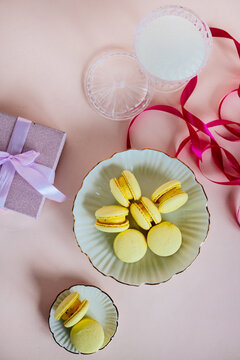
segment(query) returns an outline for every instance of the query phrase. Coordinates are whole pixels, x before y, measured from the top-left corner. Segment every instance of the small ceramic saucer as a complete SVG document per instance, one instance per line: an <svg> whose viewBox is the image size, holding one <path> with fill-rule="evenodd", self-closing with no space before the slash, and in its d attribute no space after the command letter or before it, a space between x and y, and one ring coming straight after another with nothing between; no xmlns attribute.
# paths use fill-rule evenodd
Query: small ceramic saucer
<svg viewBox="0 0 240 360"><path fill-rule="evenodd" d="M118 310L112 299L103 291L97 287L93 286L85 285L75 285L61 292L57 297L50 309L49 320L49 327L55 341L59 345L68 351L73 353L78 354L79 352L73 345L70 340L70 334L71 328L66 328L64 325L62 320L55 320L54 315L55 311L60 302L68 295L72 292L79 292L81 300L86 299L89 301L90 305L86 316L94 319L98 321L103 327L105 336L103 345L100 350L106 347L112 339L116 332L118 324L118 316L119 318Z"/></svg>

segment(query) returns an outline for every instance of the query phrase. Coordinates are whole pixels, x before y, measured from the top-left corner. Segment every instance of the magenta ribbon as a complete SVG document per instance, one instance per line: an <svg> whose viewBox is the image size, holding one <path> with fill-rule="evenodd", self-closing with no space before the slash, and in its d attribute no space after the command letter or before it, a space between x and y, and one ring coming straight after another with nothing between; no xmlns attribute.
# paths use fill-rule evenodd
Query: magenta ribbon
<svg viewBox="0 0 240 360"><path fill-rule="evenodd" d="M23 178L36 190L44 197L58 202L62 202L67 198L57 188L53 186L55 172L51 169L43 165L36 163L35 161L40 154L33 150L22 153L23 146L24 146L31 123L31 121L19 117L17 120L6 152L0 151L0 165L2 165L0 172L0 207L4 208L5 204L13 179L16 172Z"/></svg>
<svg viewBox="0 0 240 360"><path fill-rule="evenodd" d="M200 119L186 109L185 104L193 92L197 84L197 76L196 76L190 80L182 92L180 100L181 108L181 112L173 107L165 105L157 105L147 108L142 112L133 118L129 126L127 134L127 148L131 148L130 136L131 128L133 124L141 113L151 110L156 110L166 112L176 116L185 121L189 132L189 136L182 140L175 155L177 157L180 153L187 143L191 142L191 149L195 156L198 167L205 177L216 184L227 185L240 185L240 165L236 158L229 151L218 144L210 129L219 126L224 126L231 134L234 138L217 134L229 141L240 141L240 124L236 122L224 119L222 119L221 114L222 105L224 101L231 93L236 92L240 99L240 87L230 92L221 100L218 111L219 119L211 121L206 124ZM227 181L215 181L207 177L203 172L200 165L203 160L203 154L210 149L214 162L227 179ZM224 30L215 28L210 28L213 37L221 37L233 40L240 58L240 43ZM237 223L240 227L240 206L238 206L235 215ZM207 137L207 141L202 139L199 135L202 134ZM227 165L223 162L225 157Z"/></svg>

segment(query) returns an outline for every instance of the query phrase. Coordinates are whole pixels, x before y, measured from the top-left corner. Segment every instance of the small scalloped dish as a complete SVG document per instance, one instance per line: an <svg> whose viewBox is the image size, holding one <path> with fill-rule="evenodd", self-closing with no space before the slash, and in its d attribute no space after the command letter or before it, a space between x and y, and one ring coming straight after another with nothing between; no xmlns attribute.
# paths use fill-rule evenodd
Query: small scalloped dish
<svg viewBox="0 0 240 360"><path fill-rule="evenodd" d="M80 295L80 300L86 299L89 301L90 305L86 315L84 316L92 318L96 320L102 325L104 332L104 342L101 350L107 346L112 339L116 332L118 324L118 317L119 317L117 308L110 296L103 291L97 287L88 285L76 285L65 290L59 294L50 309L49 320L49 327L54 339L57 343L59 345L68 351L79 355L79 352L73 345L70 340L70 334L71 328L66 328L64 325L62 320L56 320L54 316L55 311L58 306L62 300L72 292L78 292Z"/></svg>
<svg viewBox="0 0 240 360"><path fill-rule="evenodd" d="M138 286L142 284L157 284L167 281L174 275L183 271L192 263L199 253L200 248L208 233L210 217L207 205L207 198L203 188L197 181L192 170L182 162L159 151L150 149L138 150L132 149L114 154L112 157L97 164L86 176L80 189L76 196L73 207L74 225L74 231L77 242L82 252L86 254L94 267L103 274L125 284ZM150 198L152 193L162 184L170 180L176 179L181 182L183 191L187 192L189 197L187 202L179 209L167 214L162 214L162 221L169 221L178 226L182 234L182 244L179 250L173 255L166 257L157 256L148 249L146 255L139 262L130 264L120 261L113 252L113 241L116 235L99 231L94 227L95 217L95 211L102 206L117 204L110 191L109 182L112 177L119 177L124 169L130 170L136 177L140 185L143 195ZM144 232L129 215L130 227Z"/></svg>

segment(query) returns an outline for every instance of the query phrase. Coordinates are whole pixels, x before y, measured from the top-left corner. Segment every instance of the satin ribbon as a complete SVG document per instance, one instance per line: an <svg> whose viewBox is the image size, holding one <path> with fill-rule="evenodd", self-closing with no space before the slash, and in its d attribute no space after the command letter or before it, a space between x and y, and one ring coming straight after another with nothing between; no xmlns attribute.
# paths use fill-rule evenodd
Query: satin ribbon
<svg viewBox="0 0 240 360"><path fill-rule="evenodd" d="M46 166L34 162L41 153L31 150L21 154L31 123L30 121L22 118L18 118L15 125L8 147L7 152L0 151L0 165L2 165L0 172L0 207L4 208L5 204L13 179L16 172L23 178L36 190L44 197L58 202L62 202L67 198L57 188L52 185L54 181L54 171Z"/></svg>
<svg viewBox="0 0 240 360"><path fill-rule="evenodd" d="M228 136L219 135L229 141L240 141L240 124L236 122L224 119L221 116L221 111L224 100L232 93L236 92L240 98L240 84L238 89L235 89L223 97L218 108L219 119L213 120L206 124L200 119L186 109L185 104L193 92L197 84L197 76L196 76L190 80L182 92L180 100L181 107L181 111L180 111L173 107L165 105L156 105L148 108L136 116L132 120L130 123L127 134L127 148L131 148L130 136L132 125L143 112L153 110L166 112L176 116L185 121L189 132L189 136L182 140L175 155L177 157L189 141L191 144L191 149L195 156L198 167L205 177L216 184L227 185L240 185L240 165L237 159L226 149L218 144L210 129L219 126L223 126L235 137L232 139ZM201 164L203 161L203 155L206 151L210 151L215 164L228 180L229 181L216 181L209 178L202 172ZM230 34L223 30L215 28L210 28L213 37L221 37L233 40L240 58L240 43L231 36ZM235 215L237 223L240 227L240 206L238 206ZM200 133L207 137L207 142L200 137ZM231 127L235 125L235 129Z"/></svg>

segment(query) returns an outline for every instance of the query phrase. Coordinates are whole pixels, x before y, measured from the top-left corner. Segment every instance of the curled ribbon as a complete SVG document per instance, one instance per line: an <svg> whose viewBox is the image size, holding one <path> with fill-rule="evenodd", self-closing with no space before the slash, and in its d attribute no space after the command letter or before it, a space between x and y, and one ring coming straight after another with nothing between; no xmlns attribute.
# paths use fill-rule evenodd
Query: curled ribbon
<svg viewBox="0 0 240 360"><path fill-rule="evenodd" d="M36 190L44 197L58 202L61 202L65 200L65 195L63 194L57 189L52 185L54 180L54 172L49 168L43 165L35 163L36 158L41 154L32 150L27 152L15 155L12 155L7 152L0 152L0 165L6 164L10 165L11 164L17 173L23 178ZM1 204L1 196L5 191L3 189L0 195L0 206ZM7 180L5 183L5 188L9 187Z"/></svg>
<svg viewBox="0 0 240 360"><path fill-rule="evenodd" d="M230 92L221 100L218 111L219 119L211 121L205 124L204 122L186 109L185 104L195 89L197 82L197 75L188 82L181 95L180 102L182 112L173 107L165 105L155 105L142 111L156 110L166 112L176 116L185 121L189 132L189 136L182 140L175 155L177 157L186 145L190 142L192 151L195 155L197 164L202 174L201 164L203 160L202 157L206 151L210 150L215 164L228 180L229 181L215 181L208 178L204 173L203 175L216 184L227 185L240 185L240 165L237 159L229 151L218 144L215 138L209 129L222 125L234 136L233 140L227 136L219 135L225 139L231 141L240 141L240 124L233 121L222 119L221 114L222 105L224 101L232 92L237 92L240 99L240 87ZM230 34L223 30L215 28L210 28L213 36L227 38L233 40L240 58L240 43L231 36ZM130 135L132 125L136 120L140 114L136 115L130 123L127 134L127 148L131 148ZM240 205L236 211L236 221L240 227ZM208 141L203 141L199 136L199 132L207 136ZM226 160L228 168L224 164L223 155ZM231 174L234 172L235 175Z"/></svg>

